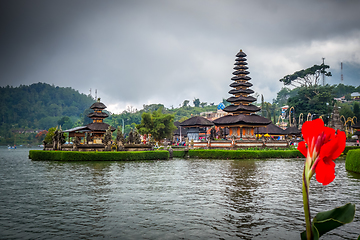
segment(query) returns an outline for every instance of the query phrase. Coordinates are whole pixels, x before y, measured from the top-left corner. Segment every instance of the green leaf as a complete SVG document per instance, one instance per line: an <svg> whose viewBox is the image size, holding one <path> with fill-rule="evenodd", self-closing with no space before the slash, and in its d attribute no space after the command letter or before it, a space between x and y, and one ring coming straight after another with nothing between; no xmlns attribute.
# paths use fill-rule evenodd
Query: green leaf
<svg viewBox="0 0 360 240"><path fill-rule="evenodd" d="M319 240L319 233L316 227L312 224L313 239L311 240ZM301 233L301 240L307 240L306 231L305 231Z"/></svg>
<svg viewBox="0 0 360 240"><path fill-rule="evenodd" d="M312 224L313 234L314 234L313 238L314 240L318 240L320 236L334 229L347 223L349 223L353 221L355 213L355 205L350 203L347 204L343 206L339 207L338 207L332 210L327 211L318 213L313 220ZM301 233L301 238L302 240L306 240L306 231L305 231ZM360 235L358 239L359 240L360 240Z"/></svg>
<svg viewBox="0 0 360 240"><path fill-rule="evenodd" d="M319 232L319 236L323 235L323 234L347 223L349 223L353 221L355 213L355 205L353 204L349 203L341 207L338 207L332 210L318 213L315 217L313 221L313 223L318 230Z"/></svg>

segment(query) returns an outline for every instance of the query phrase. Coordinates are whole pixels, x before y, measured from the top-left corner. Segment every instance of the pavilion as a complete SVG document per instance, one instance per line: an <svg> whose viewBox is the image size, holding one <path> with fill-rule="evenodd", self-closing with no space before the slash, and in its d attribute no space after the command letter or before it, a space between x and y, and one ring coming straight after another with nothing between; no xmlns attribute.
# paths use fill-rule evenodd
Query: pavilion
<svg viewBox="0 0 360 240"><path fill-rule="evenodd" d="M278 137L283 138L285 135L285 131L281 128L272 123L271 122L268 126L264 127L259 127L256 132L256 134L260 134L263 135L268 134L272 137Z"/></svg>
<svg viewBox="0 0 360 240"><path fill-rule="evenodd" d="M197 141L195 140L199 140L199 138L202 134L205 137L207 130L208 127L211 127L215 125L210 121L203 117L199 116L195 116L186 120L179 124L179 126L186 128L187 128L187 136L190 141L192 140Z"/></svg>

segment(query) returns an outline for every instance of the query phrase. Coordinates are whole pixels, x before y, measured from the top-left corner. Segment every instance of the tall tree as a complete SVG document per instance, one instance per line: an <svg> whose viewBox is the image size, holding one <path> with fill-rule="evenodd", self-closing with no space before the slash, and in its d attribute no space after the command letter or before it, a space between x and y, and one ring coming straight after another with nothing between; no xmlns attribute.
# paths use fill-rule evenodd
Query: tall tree
<svg viewBox="0 0 360 240"><path fill-rule="evenodd" d="M190 101L188 100L184 100L182 107L187 107Z"/></svg>
<svg viewBox="0 0 360 240"><path fill-rule="evenodd" d="M262 94L261 95L261 116L265 117L265 109L264 98Z"/></svg>
<svg viewBox="0 0 360 240"><path fill-rule="evenodd" d="M271 115L270 106L271 104L270 103L266 103L267 118L270 120L271 120Z"/></svg>
<svg viewBox="0 0 360 240"><path fill-rule="evenodd" d="M289 107L295 107L296 120L301 112L306 116L308 113L315 114L319 116L322 115L326 116L330 114L331 110L331 106L333 106L333 100L334 96L332 91L333 87L326 85L327 86L307 87L303 87L299 88L296 96L289 98L288 103Z"/></svg>
<svg viewBox="0 0 360 240"><path fill-rule="evenodd" d="M326 76L332 76L331 73L326 70L330 68L328 65L322 64L320 65L315 65L309 68L298 71L293 73L294 74L284 76L283 78L278 81L285 83L283 84L286 85L292 85L296 87L300 86L305 87L310 87L315 86L319 84L321 74L323 74Z"/></svg>
<svg viewBox="0 0 360 240"><path fill-rule="evenodd" d="M143 113L142 115L142 119L140 124L136 125L136 127L142 135L143 134L151 134L153 138L157 141L159 141L165 138L170 138L172 134L172 133L176 128L174 124L174 115L168 114L163 114L162 112L162 108L159 109L151 113Z"/></svg>
<svg viewBox="0 0 360 240"><path fill-rule="evenodd" d="M193 103L195 107L199 107L200 106L200 102L199 98L194 98Z"/></svg>
<svg viewBox="0 0 360 240"><path fill-rule="evenodd" d="M353 108L353 112L357 119L357 123L358 122L360 121L360 107L358 102L354 102Z"/></svg>

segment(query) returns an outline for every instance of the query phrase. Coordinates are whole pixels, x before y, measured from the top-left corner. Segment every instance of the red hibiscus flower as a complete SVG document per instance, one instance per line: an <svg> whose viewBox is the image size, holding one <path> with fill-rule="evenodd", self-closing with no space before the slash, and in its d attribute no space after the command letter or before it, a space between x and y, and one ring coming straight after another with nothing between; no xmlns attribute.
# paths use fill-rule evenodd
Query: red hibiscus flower
<svg viewBox="0 0 360 240"><path fill-rule="evenodd" d="M335 163L332 161L338 158L345 148L346 140L346 136L343 131L335 130L329 127L325 127L323 122L320 118L313 121L308 121L303 124L302 131L304 141L300 142L297 149L306 157L305 167L304 171L305 177L309 181L312 176L316 173L316 180L324 185L331 183L335 177Z"/></svg>

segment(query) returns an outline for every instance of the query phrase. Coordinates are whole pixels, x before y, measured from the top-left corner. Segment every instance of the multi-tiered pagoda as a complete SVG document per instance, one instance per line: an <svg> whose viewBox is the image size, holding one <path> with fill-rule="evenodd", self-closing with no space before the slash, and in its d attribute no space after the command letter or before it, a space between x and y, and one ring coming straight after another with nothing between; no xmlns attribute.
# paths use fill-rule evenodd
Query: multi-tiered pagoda
<svg viewBox="0 0 360 240"><path fill-rule="evenodd" d="M236 54L235 65L233 75L236 75L230 79L234 81L230 86L230 87L234 88L228 92L234 95L226 100L232 104L222 109L226 112L230 114L213 121L216 126L229 128L229 134L234 135L238 138L255 138L256 133L255 128L269 125L272 122L268 119L255 114L260 108L252 104L257 99L249 95L255 92L249 88L253 85L248 81L251 79L248 75L249 74L247 64L246 54L241 49L240 52Z"/></svg>
<svg viewBox="0 0 360 240"><path fill-rule="evenodd" d="M110 125L103 122L103 119L107 118L108 114L102 111L107 107L102 103L100 102L99 98L98 101L92 104L90 108L91 109L94 111L87 116L93 120L93 122L85 126L91 131L93 143L102 143L102 139L106 131L109 127ZM111 132L117 130L113 127L111 127Z"/></svg>

